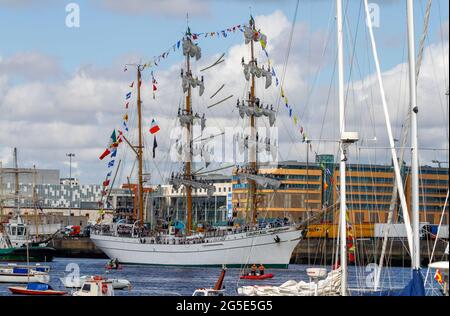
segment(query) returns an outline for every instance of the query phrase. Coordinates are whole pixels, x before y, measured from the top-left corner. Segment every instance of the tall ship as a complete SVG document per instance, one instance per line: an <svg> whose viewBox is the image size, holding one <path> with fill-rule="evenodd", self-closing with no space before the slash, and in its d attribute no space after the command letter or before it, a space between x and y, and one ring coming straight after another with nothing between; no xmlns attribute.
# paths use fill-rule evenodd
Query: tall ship
<svg viewBox="0 0 450 316"><path fill-rule="evenodd" d="M121 132L119 136L129 145L135 154L138 167L137 174L136 209L132 217L121 217L119 212L115 212L110 223L100 222L91 229L90 238L108 257L118 259L120 263L177 266L235 266L240 267L253 264L262 264L266 266L283 268L288 266L294 249L301 239L304 231L300 223L293 223L288 220L280 221L275 225L262 222L258 215L263 211L258 206L258 192L260 188L277 188L281 183L275 179L259 174L258 147L270 148L270 140L261 147L258 133L256 132L257 120L268 119L270 126L274 126L276 113L272 108L264 107L255 93L257 79L265 80L265 90L271 85L272 73L259 66L255 54L255 42L266 41L265 36L256 29L255 22L252 17L248 25L243 26L244 42L249 46L250 56L248 63L242 60L243 73L248 84L244 99L237 101L237 111L249 129L248 135L240 135L248 151L248 157L242 166L233 165L233 175L248 187L244 225L222 226L199 232L193 226L193 190L200 189L212 194L215 187L195 173L193 159L196 149L194 145L193 129L195 123L201 121L202 131L207 120L193 111L193 89L198 88L200 96L204 93L204 79L194 76L192 70L192 61L201 59L201 49L195 41L197 37L191 33L188 27L182 42L182 50L185 57L185 68L181 70L183 98L178 111L179 124L183 131L183 141L179 142L179 151L182 157L181 170L176 174L172 173L169 182L176 189L180 188L184 191L186 215L181 224L173 220L163 225L149 228L144 219L145 198L144 191L142 113L141 89L142 73L147 66L139 64L127 65L137 69L137 102L136 106L137 116L138 144L134 146ZM207 169L209 163L205 161Z"/></svg>

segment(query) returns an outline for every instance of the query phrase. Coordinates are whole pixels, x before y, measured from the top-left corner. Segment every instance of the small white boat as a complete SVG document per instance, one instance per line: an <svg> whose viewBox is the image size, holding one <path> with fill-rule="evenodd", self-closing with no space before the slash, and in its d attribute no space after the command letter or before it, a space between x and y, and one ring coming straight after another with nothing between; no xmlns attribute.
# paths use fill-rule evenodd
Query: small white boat
<svg viewBox="0 0 450 316"><path fill-rule="evenodd" d="M193 296L223 296L225 295L225 291L223 288L223 283L226 271L226 268L223 268L218 280L215 285L214 288L202 288L196 289L192 295Z"/></svg>
<svg viewBox="0 0 450 316"><path fill-rule="evenodd" d="M96 276L91 278L86 279L82 284L80 289L72 294L74 296L114 296L114 289L111 281L106 280L99 276Z"/></svg>
<svg viewBox="0 0 450 316"><path fill-rule="evenodd" d="M438 282L441 287L442 294L445 296L449 296L449 261L442 261L438 262L434 262L429 264L429 268L435 270L434 279Z"/></svg>
<svg viewBox="0 0 450 316"><path fill-rule="evenodd" d="M108 279L108 281L111 281L114 289L122 290L128 288L126 289L131 289L131 285L130 281L129 281L125 279Z"/></svg>
<svg viewBox="0 0 450 316"><path fill-rule="evenodd" d="M202 289L196 289L193 294L192 296L224 296L224 291L226 290L216 290L209 288L204 288Z"/></svg>
<svg viewBox="0 0 450 316"><path fill-rule="evenodd" d="M50 282L50 278L49 273L50 268L46 266L38 266L40 265L32 266L21 266L12 264L0 266L0 283L34 283L34 282L46 284Z"/></svg>
<svg viewBox="0 0 450 316"><path fill-rule="evenodd" d="M83 283L87 280L94 278L91 276L82 276L78 278L67 278L69 277L64 278L60 278L60 280L65 287L68 288L81 288ZM131 289L131 282L125 279L106 279L106 281L111 282L112 285L115 290Z"/></svg>

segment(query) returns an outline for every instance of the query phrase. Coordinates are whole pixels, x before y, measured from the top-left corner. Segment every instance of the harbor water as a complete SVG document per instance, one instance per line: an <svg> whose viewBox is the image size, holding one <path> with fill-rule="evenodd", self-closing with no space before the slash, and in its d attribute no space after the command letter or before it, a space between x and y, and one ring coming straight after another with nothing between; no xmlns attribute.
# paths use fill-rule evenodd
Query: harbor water
<svg viewBox="0 0 450 316"><path fill-rule="evenodd" d="M108 260L100 259L55 258L53 262L46 264L51 267L50 277L51 275L50 285L55 289L63 290L64 287L60 279L74 274L79 270L79 275L100 275L106 278L118 278L130 280L132 286L131 290L115 290L115 296L129 295L140 296L190 296L196 288L213 287L220 274L220 268L185 268L138 265L123 265L120 270L106 270L105 265ZM237 287L247 285L273 285L278 286L289 280L302 281L310 281L305 270L310 266L293 264L287 269L271 269L265 272L275 274L274 278L261 281L247 280L239 280L241 269L235 268L228 269L224 281L226 295L237 295ZM392 267L383 270L382 277L383 286L389 288L400 288L405 286L410 279L411 272L410 268ZM364 267L349 266L349 288L356 288L370 287L373 281L374 270L372 266ZM439 286L433 279L433 273L431 273L426 288L427 295L440 295ZM11 295L8 288L12 284L0 284L0 296ZM424 276L427 271L424 269Z"/></svg>

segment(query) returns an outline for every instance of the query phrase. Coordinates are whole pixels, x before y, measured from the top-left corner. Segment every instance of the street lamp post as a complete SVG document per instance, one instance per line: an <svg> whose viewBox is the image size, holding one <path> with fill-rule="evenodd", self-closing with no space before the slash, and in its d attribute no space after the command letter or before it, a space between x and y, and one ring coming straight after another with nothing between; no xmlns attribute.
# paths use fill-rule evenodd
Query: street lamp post
<svg viewBox="0 0 450 316"><path fill-rule="evenodd" d="M68 221L68 225L71 225L71 205L73 197L72 185L72 181L71 168L72 158L76 156L75 155L74 153L67 153L66 156L69 157L69 176L70 194L69 210Z"/></svg>

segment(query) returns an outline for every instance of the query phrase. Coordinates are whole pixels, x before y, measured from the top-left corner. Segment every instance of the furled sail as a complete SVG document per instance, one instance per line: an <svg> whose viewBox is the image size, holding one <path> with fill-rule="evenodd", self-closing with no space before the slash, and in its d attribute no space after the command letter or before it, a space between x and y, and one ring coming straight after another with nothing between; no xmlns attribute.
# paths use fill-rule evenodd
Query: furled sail
<svg viewBox="0 0 450 316"><path fill-rule="evenodd" d="M269 187L273 189L277 189L281 186L281 182L275 179L259 175L255 175L246 173L240 173L239 172L238 177L243 180L247 180L249 179L255 181L258 185L263 187L265 188Z"/></svg>
<svg viewBox="0 0 450 316"><path fill-rule="evenodd" d="M201 48L197 45L192 42L189 38L187 38L183 40L183 45L182 43L183 49L183 55L186 56L189 54L190 57L195 57L197 61L201 58Z"/></svg>
<svg viewBox="0 0 450 316"><path fill-rule="evenodd" d="M258 78L264 77L266 80L265 87L266 89L270 87L272 83L272 73L269 68L269 70L264 70L264 66L260 69L255 62L250 62L246 64L243 59L242 61L243 70L246 80L249 81L250 79L250 75L254 75Z"/></svg>
<svg viewBox="0 0 450 316"><path fill-rule="evenodd" d="M169 182L174 188L176 191L181 186L189 186L193 188L200 189L205 189L207 192L208 196L212 196L214 192L214 186L202 181L198 181L185 179L179 176L173 176L172 174L171 180L170 178Z"/></svg>
<svg viewBox="0 0 450 316"><path fill-rule="evenodd" d="M183 91L185 94L188 90L190 85L193 88L199 87L199 95L202 96L204 92L205 89L204 84L204 79L202 75L201 79L195 78L189 73L184 73L182 70L181 74L182 80L182 85Z"/></svg>
<svg viewBox="0 0 450 316"><path fill-rule="evenodd" d="M341 267L328 273L326 279L318 281L317 283L313 282L306 282L302 281L298 282L291 280L288 281L279 286L245 286L238 288L238 294L249 296L316 296L337 296L340 294L341 284L341 278L342 272Z"/></svg>
<svg viewBox="0 0 450 316"><path fill-rule="evenodd" d="M267 36L259 31L254 31L251 27L245 26L244 27L244 32L245 44L247 44L251 42L252 41L264 43L264 46L268 45L267 44Z"/></svg>
<svg viewBox="0 0 450 316"><path fill-rule="evenodd" d="M181 126L187 126L185 125L190 124L192 125L198 123L201 125L201 129L202 131L205 129L206 125L206 121L205 114L203 114L201 118L197 112L195 115L186 113L184 110L179 109L178 112L178 118L180 122Z"/></svg>
<svg viewBox="0 0 450 316"><path fill-rule="evenodd" d="M193 156L200 156L202 157L204 162L207 168L210 164L212 160L212 156L214 153L214 147L208 148L210 147L205 145L207 144L200 145L202 144L197 144L193 146Z"/></svg>
<svg viewBox="0 0 450 316"><path fill-rule="evenodd" d="M273 159L275 159L278 152L278 148L275 140L272 145L271 142L270 138L266 137L263 139L261 139L256 142L256 149L258 153L265 151L266 153L271 155ZM240 154L244 152L246 148L249 148L249 136L242 133L239 133L234 135L234 143L236 143Z"/></svg>
<svg viewBox="0 0 450 316"><path fill-rule="evenodd" d="M240 101L238 98L236 107L237 107L239 111L239 114L243 119L246 114L249 117L253 115L257 117L265 116L269 118L269 122L271 127L274 125L276 117L276 113L273 109L273 105L271 105L269 110L269 105L266 105L265 109L264 106L260 101L259 99L256 99L255 104L255 106L251 106L245 105L245 104L244 100Z"/></svg>

